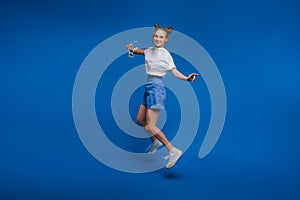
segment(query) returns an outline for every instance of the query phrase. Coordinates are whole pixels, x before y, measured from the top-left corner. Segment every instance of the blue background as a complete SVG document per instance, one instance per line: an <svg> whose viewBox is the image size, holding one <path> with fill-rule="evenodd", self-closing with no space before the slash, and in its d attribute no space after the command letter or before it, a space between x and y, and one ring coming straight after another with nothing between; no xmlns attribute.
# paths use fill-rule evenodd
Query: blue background
<svg viewBox="0 0 300 200"><path fill-rule="evenodd" d="M0 1L0 24L1 28L0 47L0 87L1 95L0 114L1 132L0 147L0 199L7 199L147 199L166 198L187 199L300 199L300 166L299 130L300 99L299 86L300 18L298 1L277 0L271 1L167 1L113 1L105 1ZM193 143L177 165L170 170L163 169L145 174L130 174L117 171L102 164L91 155L82 144L75 129L72 114L72 90L76 74L81 64L90 51L101 42L111 36L128 29L152 26L155 22L165 26L172 24L175 30L186 34L194 39L204 47L214 60L222 76L226 88L228 108L225 126L219 141L211 153L204 159L198 159L198 152L209 122L209 96L200 77L193 86L201 89L201 114L203 122ZM170 107L179 103L170 94ZM140 151L146 143L136 144L136 150ZM175 58L178 67L186 61ZM97 102L97 113L101 113L101 103ZM124 54L123 64L130 63ZM136 63L140 62L143 58L136 58ZM169 121L168 130L173 130ZM117 142L127 141L126 137ZM185 74L191 71L182 69ZM103 122L107 127L109 122Z"/></svg>

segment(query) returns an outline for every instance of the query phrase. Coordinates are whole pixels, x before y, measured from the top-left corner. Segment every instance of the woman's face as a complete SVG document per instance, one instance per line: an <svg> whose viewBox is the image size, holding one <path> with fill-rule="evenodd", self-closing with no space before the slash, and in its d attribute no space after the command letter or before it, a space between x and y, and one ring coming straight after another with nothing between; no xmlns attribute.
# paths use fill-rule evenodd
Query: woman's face
<svg viewBox="0 0 300 200"><path fill-rule="evenodd" d="M153 36L153 42L154 40L155 47L159 48L164 47L165 43L168 41L167 32L165 30L159 29L157 30L156 30Z"/></svg>

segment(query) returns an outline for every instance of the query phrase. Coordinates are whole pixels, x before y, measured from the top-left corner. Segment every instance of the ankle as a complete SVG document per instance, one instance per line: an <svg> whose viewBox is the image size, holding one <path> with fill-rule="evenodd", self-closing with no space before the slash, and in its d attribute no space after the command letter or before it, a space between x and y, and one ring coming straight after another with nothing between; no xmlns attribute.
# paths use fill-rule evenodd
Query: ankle
<svg viewBox="0 0 300 200"><path fill-rule="evenodd" d="M173 149L174 148L172 144L170 143L169 143L165 145L168 151L171 152Z"/></svg>

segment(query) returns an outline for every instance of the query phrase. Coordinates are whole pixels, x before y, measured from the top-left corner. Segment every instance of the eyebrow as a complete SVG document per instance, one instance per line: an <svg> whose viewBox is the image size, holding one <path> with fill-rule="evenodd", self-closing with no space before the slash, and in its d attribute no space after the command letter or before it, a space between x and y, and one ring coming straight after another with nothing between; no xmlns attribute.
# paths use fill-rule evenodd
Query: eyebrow
<svg viewBox="0 0 300 200"><path fill-rule="evenodd" d="M155 34L155 36L160 37L166 37L161 35L160 36L157 34Z"/></svg>

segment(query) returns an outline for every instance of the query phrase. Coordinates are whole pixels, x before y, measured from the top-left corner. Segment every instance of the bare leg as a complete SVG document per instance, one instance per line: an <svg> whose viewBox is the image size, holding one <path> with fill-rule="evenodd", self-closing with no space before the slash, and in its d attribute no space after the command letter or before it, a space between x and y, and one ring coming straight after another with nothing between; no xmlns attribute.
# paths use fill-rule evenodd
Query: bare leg
<svg viewBox="0 0 300 200"><path fill-rule="evenodd" d="M160 110L152 109L146 109L146 124L144 127L145 131L150 135L152 141L156 140L154 139L156 138L162 142L166 147L169 150L167 151L171 151L173 148L172 144L169 141L165 136L163 132L156 126L156 123L158 119L160 112Z"/></svg>
<svg viewBox="0 0 300 200"><path fill-rule="evenodd" d="M139 110L138 114L136 118L136 123L141 126L144 127L145 127L146 123L147 109L145 106L146 105L141 104ZM151 135L150 133L150 138L153 143L156 139L156 137L155 136L151 136Z"/></svg>
<svg viewBox="0 0 300 200"><path fill-rule="evenodd" d="M146 113L147 107L146 109L145 105L141 104L139 110L139 111L136 118L136 123L141 126L144 127L146 124Z"/></svg>
<svg viewBox="0 0 300 200"><path fill-rule="evenodd" d="M165 136L163 132L156 126L156 124L160 111L158 110L150 109L146 109L146 124L144 127L145 131L151 136L152 141L154 141L153 138L156 138L162 142L166 147L169 152L169 158L166 168L170 168L173 167L181 156L183 152L176 148L173 148L172 144L169 141Z"/></svg>

